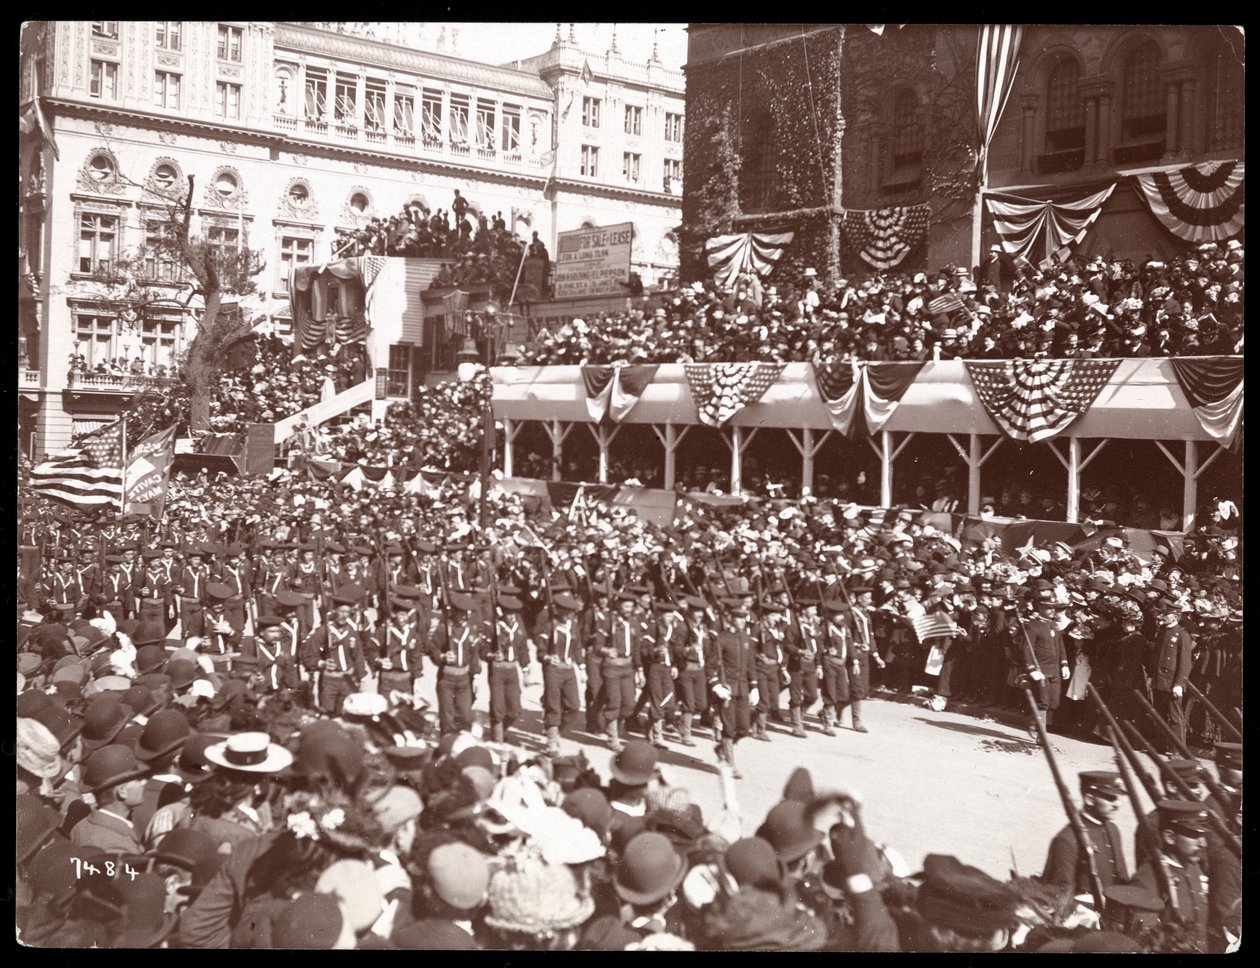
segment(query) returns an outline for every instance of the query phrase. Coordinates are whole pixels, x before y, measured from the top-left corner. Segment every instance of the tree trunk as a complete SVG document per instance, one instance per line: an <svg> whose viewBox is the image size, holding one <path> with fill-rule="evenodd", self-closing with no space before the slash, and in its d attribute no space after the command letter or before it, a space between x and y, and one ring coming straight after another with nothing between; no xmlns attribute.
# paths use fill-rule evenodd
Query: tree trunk
<svg viewBox="0 0 1260 968"><path fill-rule="evenodd" d="M218 322L220 296L216 291L207 297L204 313L198 327L197 335L190 346L186 366L186 373L189 395L190 431L194 433L210 431L210 402L217 370L215 329Z"/></svg>

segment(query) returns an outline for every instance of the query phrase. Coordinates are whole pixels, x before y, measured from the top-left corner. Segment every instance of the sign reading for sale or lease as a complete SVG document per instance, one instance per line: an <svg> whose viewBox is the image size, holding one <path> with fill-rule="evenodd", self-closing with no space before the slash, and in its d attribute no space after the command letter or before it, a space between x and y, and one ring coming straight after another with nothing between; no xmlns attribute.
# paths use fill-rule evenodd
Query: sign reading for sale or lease
<svg viewBox="0 0 1260 968"><path fill-rule="evenodd" d="M624 285L629 281L633 228L631 222L617 225L559 233L555 275L554 298L595 296L625 293Z"/></svg>

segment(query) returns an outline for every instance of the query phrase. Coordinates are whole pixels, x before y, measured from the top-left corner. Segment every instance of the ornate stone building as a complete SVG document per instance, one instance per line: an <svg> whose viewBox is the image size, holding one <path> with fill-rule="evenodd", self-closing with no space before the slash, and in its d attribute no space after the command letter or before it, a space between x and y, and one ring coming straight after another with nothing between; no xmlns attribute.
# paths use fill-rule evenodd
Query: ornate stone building
<svg viewBox="0 0 1260 968"><path fill-rule="evenodd" d="M876 30L863 25L692 25L689 29L686 162L690 173L684 198L684 276L705 271L699 247L703 237L721 232L789 228L798 232L777 270L790 278L811 264L822 274L864 274L875 271L859 259L838 225L844 212L928 206L928 231L898 267L915 270L971 261L978 178L975 108L978 25L887 25ZM986 188L1040 201L1074 199L1117 183L1080 250L1136 257L1169 253L1184 246L1154 219L1126 175L1199 163L1243 159L1243 47L1241 33L1228 27L1036 26L1025 28L1014 88L990 145ZM992 241L987 214L980 234L985 245Z"/></svg>
<svg viewBox="0 0 1260 968"><path fill-rule="evenodd" d="M189 341L195 313L185 312L177 267L153 264L145 282L169 294L132 321L109 310L97 277L117 260L142 249L167 214L163 195L195 176L193 231L214 245L261 250L267 266L259 278L261 297L282 333L288 324L286 283L291 266L330 260L335 232L398 213L414 199L447 211L458 188L475 210L516 225L516 214L532 212L532 227L554 253L557 231L632 220L638 233L632 266L648 285L675 274L681 168L682 74L579 49L559 36L549 52L513 66L494 66L324 27L278 22L70 21L31 23L24 32L21 55L21 273L19 334L21 449L37 455L65 446L72 435L113 419L139 387L139 381L99 379L68 371L73 355L94 362L122 357L171 366ZM595 75L583 82L585 62Z"/></svg>

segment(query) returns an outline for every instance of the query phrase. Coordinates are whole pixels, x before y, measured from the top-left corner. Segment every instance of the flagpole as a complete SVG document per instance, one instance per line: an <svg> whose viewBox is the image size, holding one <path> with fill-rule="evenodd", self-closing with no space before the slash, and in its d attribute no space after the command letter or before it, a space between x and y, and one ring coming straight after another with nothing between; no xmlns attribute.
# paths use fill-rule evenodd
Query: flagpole
<svg viewBox="0 0 1260 968"><path fill-rule="evenodd" d="M510 312L515 299L517 290L523 269L524 262L528 255L529 245L525 244L522 248L522 254L509 300L506 309Z"/></svg>
<svg viewBox="0 0 1260 968"><path fill-rule="evenodd" d="M121 464L121 488L119 510L119 522L120 526L125 515L127 492L127 414L124 410L122 417L122 424L120 438Z"/></svg>

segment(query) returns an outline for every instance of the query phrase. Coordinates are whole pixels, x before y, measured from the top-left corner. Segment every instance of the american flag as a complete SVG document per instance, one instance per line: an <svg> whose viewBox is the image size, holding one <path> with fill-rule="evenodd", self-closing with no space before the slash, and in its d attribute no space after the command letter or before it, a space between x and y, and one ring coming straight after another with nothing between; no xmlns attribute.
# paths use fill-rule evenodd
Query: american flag
<svg viewBox="0 0 1260 968"><path fill-rule="evenodd" d="M777 380L786 364L754 363L716 363L712 364L687 364L684 368L700 421L708 426L719 427L748 405L756 403Z"/></svg>
<svg viewBox="0 0 1260 968"><path fill-rule="evenodd" d="M947 314L965 309L965 305L959 295L954 292L948 292L930 301L927 308L931 315Z"/></svg>
<svg viewBox="0 0 1260 968"><path fill-rule="evenodd" d="M86 509L120 505L122 494L122 445L123 425L121 421L116 422L77 439L69 447L33 469L31 487L37 493L73 506Z"/></svg>
<svg viewBox="0 0 1260 968"><path fill-rule="evenodd" d="M1058 435L1090 407L1110 380L1119 364L1118 360L1015 360L995 363L964 361L982 405L1003 431L1013 439L1037 442Z"/></svg>
<svg viewBox="0 0 1260 968"><path fill-rule="evenodd" d="M963 630L956 624L947 612L935 612L910 619L919 642L923 642L930 638L950 636L962 634Z"/></svg>

